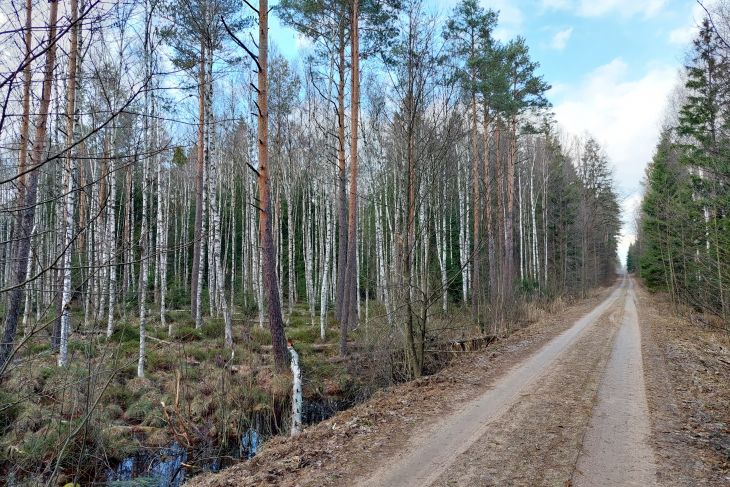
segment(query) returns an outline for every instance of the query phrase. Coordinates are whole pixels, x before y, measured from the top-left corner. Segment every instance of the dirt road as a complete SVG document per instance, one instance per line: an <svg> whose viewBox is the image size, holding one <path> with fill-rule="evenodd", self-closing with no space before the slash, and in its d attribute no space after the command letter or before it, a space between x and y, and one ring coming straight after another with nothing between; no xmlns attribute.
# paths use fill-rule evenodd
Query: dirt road
<svg viewBox="0 0 730 487"><path fill-rule="evenodd" d="M362 486L491 485L565 485L571 481L578 485L653 485L655 467L651 450L647 443L649 427L641 359L640 337L631 281L626 279L608 298L529 358L511 369L486 392L441 423L413 438L411 447L361 482Z"/></svg>
<svg viewBox="0 0 730 487"><path fill-rule="evenodd" d="M627 280L580 302L554 310L485 349L455 357L451 365L436 374L379 391L372 399L307 429L295 439L276 438L266 443L260 455L220 473L198 476L189 483L197 487L253 487L273 485L286 487L393 486L579 486L655 485L685 487L700 485L725 486L730 482L730 415L730 390L725 379L730 371L730 344L726 332L706 326L698 326L668 312L668 304Z"/></svg>

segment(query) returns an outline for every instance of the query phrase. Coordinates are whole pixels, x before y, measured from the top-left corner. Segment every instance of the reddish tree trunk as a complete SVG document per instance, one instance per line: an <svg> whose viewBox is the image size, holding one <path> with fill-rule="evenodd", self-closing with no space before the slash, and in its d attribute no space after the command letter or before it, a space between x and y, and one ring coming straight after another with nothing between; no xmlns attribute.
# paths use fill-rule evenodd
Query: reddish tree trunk
<svg viewBox="0 0 730 487"><path fill-rule="evenodd" d="M24 298L31 239L35 215L38 183L40 174L40 169L38 165L42 163L44 156L50 102L54 71L56 61L58 0L50 0L49 23L49 46L46 53L42 93L38 115L35 126L35 136L31 158L31 165L32 169L28 177L24 205L20 210L19 227L17 233L15 260L15 278L14 286L10 292L5 327L0 348L0 374L5 370L8 362L12 357L19 316Z"/></svg>
<svg viewBox="0 0 730 487"><path fill-rule="evenodd" d="M351 48L352 64L351 81L352 85L351 94L351 153L349 209L348 222L348 240L347 263L344 293L345 297L342 310L340 350L342 355L347 355L347 334L348 330L355 327L357 322L357 305L358 293L357 270L357 205L358 145L358 121L360 98L359 59L359 33L358 28L359 6L359 0L353 0L352 9Z"/></svg>
<svg viewBox="0 0 730 487"><path fill-rule="evenodd" d="M268 66L268 0L259 0L259 50L258 61L260 68L258 74L258 104L259 108L258 121L258 155L259 163L258 172L260 216L259 221L259 229L263 260L263 277L267 298L267 305L272 342L273 353L276 367L280 372L287 369L287 349L284 333L284 327L280 304L271 218L271 205L268 163L268 106L267 102L268 86L267 72Z"/></svg>
<svg viewBox="0 0 730 487"><path fill-rule="evenodd" d="M199 104L197 154L196 179L196 207L194 227L194 245L190 292L191 298L191 312L194 319L196 319L196 326L198 326L197 320L199 303L197 293L200 270L200 259L202 250L203 238L202 232L203 222L203 196L204 174L205 148L204 138L205 112L205 43L201 39L200 49L199 72L198 78L199 88Z"/></svg>
<svg viewBox="0 0 730 487"><path fill-rule="evenodd" d="M344 292L347 261L348 241L348 220L346 186L345 137L345 119L344 115L345 107L345 31L344 24L341 24L339 36L338 94L337 121L338 125L337 129L338 145L337 149L338 163L338 245L335 319L340 322L343 320L343 304L346 298Z"/></svg>

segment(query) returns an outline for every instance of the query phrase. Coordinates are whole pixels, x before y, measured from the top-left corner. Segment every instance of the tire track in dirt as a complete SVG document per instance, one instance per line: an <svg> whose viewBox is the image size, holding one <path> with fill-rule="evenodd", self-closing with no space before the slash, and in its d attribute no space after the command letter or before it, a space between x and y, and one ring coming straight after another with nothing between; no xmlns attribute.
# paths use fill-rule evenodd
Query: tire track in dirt
<svg viewBox="0 0 730 487"><path fill-rule="evenodd" d="M433 429L426 431L411 441L409 449L403 454L394 456L390 462L360 484L369 486L424 486L433 484L451 465L486 433L493 421L499 418L520 399L520 394L528 390L552 368L558 359L575 346L587 330L594 328L594 324L608 311L625 292L625 281L605 300L580 319L570 328L558 336L529 358L509 371L488 391L467 405L458 413L447 418ZM612 333L607 336L598 334L598 343L610 344ZM538 402L528 400L523 402L535 404ZM460 485L450 483L444 485Z"/></svg>
<svg viewBox="0 0 730 487"><path fill-rule="evenodd" d="M617 335L613 350L599 389L596 405L585 437L583 450L577 464L572 483L577 487L602 486L656 486L656 466L653 451L649 444L650 426L642 358L641 338L632 279L630 281L625 302L623 323Z"/></svg>
<svg viewBox="0 0 730 487"><path fill-rule="evenodd" d="M611 353L613 340L621 323L623 308L621 301L613 304L610 309L582 334L575 344L558 358L540 379L521 393L519 400L503 414L492 421L482 436L475 442L431 485L440 487L453 486L565 486L573 474L585 431L589 422L602 375Z"/></svg>

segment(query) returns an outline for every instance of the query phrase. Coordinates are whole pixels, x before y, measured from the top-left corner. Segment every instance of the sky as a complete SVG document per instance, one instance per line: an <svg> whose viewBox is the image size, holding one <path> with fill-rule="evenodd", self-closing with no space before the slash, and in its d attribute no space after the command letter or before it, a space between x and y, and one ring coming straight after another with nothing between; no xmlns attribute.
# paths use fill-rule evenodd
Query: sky
<svg viewBox="0 0 730 487"><path fill-rule="evenodd" d="M628 246L634 237L633 215L641 200L642 181L647 163L651 160L664 116L669 95L677 85L689 46L704 12L694 0L480 0L483 6L500 12L500 23L494 35L503 42L517 35L525 36L533 58L541 64L540 72L553 87L548 94L557 121L565 132L576 135L590 134L602 144L613 166L618 188L623 204L625 222L618 255L624 260ZM289 28L283 26L274 14L270 21L270 36L279 51L292 60L297 59L300 47L306 46L306 41ZM424 0L429 10L443 18L447 17L459 0Z"/></svg>
<svg viewBox="0 0 730 487"><path fill-rule="evenodd" d="M618 255L624 261L628 245L634 238L633 215L641 199L642 181L647 163L651 160L663 120L669 95L679 82L679 74L703 12L694 0L481 0L481 5L500 11L500 22L494 36L503 41L518 35L526 37L533 58L541 64L541 72L552 87L548 94L557 121L566 132L577 135L589 133L599 141L606 151L613 166L619 192L622 198L625 222ZM293 58L305 42L290 29L281 26L277 19L271 19L271 37L285 56ZM427 0L432 11L445 17L458 1L454 0Z"/></svg>

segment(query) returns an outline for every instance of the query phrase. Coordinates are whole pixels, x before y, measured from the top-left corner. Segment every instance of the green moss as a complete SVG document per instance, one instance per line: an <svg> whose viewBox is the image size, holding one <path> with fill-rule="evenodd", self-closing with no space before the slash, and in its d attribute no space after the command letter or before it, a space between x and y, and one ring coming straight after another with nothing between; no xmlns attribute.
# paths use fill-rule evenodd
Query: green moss
<svg viewBox="0 0 730 487"><path fill-rule="evenodd" d="M145 397L133 403L126 411L124 415L126 420L136 423L142 423L153 411L155 407L151 401Z"/></svg>
<svg viewBox="0 0 730 487"><path fill-rule="evenodd" d="M12 424L16 419L21 411L21 407L18 398L10 392L7 392L0 389L0 427L3 431Z"/></svg>
<svg viewBox="0 0 730 487"><path fill-rule="evenodd" d="M173 329L173 337L177 340L185 342L202 340L203 336L202 331L194 328L195 327L186 326L181 327Z"/></svg>

